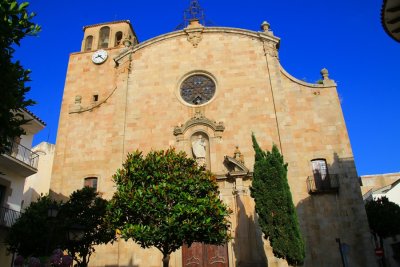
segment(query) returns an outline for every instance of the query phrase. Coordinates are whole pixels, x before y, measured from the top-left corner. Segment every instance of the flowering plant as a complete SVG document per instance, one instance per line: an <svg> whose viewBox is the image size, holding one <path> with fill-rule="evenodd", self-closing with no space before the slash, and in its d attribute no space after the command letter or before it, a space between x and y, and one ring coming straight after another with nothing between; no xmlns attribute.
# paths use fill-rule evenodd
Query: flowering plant
<svg viewBox="0 0 400 267"><path fill-rule="evenodd" d="M64 255L63 251L59 249L55 249L49 259L47 261L46 265L42 264L39 258L34 257L30 257L26 259L25 260L23 256L19 255L15 258L14 262L14 266L17 267L40 267L44 266L49 267L71 267L73 262L73 258L69 255Z"/></svg>

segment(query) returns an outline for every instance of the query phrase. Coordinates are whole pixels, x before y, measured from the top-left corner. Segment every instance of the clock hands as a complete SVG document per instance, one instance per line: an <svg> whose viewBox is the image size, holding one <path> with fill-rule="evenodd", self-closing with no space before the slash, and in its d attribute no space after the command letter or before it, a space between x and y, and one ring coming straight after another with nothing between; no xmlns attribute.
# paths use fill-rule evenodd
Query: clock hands
<svg viewBox="0 0 400 267"><path fill-rule="evenodd" d="M107 52L104 50L98 50L92 54L92 62L95 64L100 64L106 61L106 60L108 56Z"/></svg>

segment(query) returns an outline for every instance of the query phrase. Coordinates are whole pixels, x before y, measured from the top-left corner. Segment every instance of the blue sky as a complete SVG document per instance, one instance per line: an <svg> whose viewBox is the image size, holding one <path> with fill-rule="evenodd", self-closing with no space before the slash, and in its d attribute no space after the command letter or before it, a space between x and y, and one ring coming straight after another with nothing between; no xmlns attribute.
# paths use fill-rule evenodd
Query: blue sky
<svg viewBox="0 0 400 267"><path fill-rule="evenodd" d="M319 1L315 0L264 1L200 0L200 4L205 10L207 18L217 26L241 28L258 31L262 21L267 20L276 36L281 37L280 56L281 64L291 75L309 82L314 82L320 79L320 70L325 67L329 70L330 77L336 81L359 175L393 172L400 172L400 143L399 139L400 125L399 101L400 97L400 44L391 39L383 30L380 20L380 12L382 1L360 0ZM27 37L17 50L16 56L26 68L32 69L31 91L28 96L37 101L37 105L30 108L33 112L47 123L47 127L35 137L34 144L44 141L55 143L60 108L69 54L80 50L83 35L82 26L117 20L130 20L138 36L140 42L171 31L183 21L183 10L189 6L189 0L154 1L78 1L74 0L46 1L32 0L29 10L38 13L34 21L42 26L42 30L38 37Z"/></svg>

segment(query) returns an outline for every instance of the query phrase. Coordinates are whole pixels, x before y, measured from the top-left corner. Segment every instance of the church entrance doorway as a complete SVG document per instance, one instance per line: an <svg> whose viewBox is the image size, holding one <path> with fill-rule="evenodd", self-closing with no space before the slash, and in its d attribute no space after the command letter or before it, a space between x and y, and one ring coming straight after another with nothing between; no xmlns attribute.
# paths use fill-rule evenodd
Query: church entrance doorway
<svg viewBox="0 0 400 267"><path fill-rule="evenodd" d="M228 254L227 245L220 246L203 244L204 243L192 243L191 247L183 246L182 251L182 258L183 264L182 262L183 267L229 267L228 258Z"/></svg>

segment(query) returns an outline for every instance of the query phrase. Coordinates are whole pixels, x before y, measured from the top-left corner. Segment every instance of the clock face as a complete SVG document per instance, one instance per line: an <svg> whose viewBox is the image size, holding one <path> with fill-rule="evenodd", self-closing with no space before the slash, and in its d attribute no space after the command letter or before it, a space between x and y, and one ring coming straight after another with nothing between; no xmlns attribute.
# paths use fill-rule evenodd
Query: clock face
<svg viewBox="0 0 400 267"><path fill-rule="evenodd" d="M180 94L183 100L189 104L194 105L200 105L206 103L212 99L215 94L215 89L216 87L214 81L210 78L204 75L194 75L185 79L181 85L180 90Z"/></svg>
<svg viewBox="0 0 400 267"><path fill-rule="evenodd" d="M108 56L107 51L103 50L97 50L97 51L93 53L92 58L92 62L96 64L100 64L106 61L106 60Z"/></svg>

